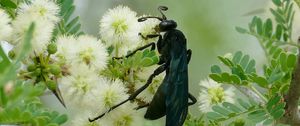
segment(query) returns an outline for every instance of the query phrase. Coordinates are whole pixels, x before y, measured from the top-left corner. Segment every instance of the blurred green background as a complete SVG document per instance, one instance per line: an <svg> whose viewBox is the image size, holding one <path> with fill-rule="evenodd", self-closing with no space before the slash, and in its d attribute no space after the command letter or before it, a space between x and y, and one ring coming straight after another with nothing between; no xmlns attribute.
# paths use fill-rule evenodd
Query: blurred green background
<svg viewBox="0 0 300 126"><path fill-rule="evenodd" d="M99 21L104 13L110 8L112 8L118 5L123 5L128 6L133 10L137 12L139 16L145 14L161 16L157 10L158 5L163 5L169 7L169 10L165 13L168 18L176 21L178 25L178 29L182 31L186 35L188 42L188 48L192 49L193 52L191 61L189 65L189 86L191 93L198 97L199 93L199 81L207 78L210 71L210 66L214 64L219 64L217 57L219 55L224 55L227 53L233 53L239 50L241 50L256 59L259 68L265 61L263 56L263 52L255 38L247 35L238 34L235 30L235 26L247 27L253 16L257 15L263 17L269 14L268 9L271 5L271 0L188 0L184 1L180 0L120 0L75 0L76 6L75 15L80 16L80 21L84 32L99 37ZM195 110L199 107L197 104L191 107L194 115L200 114ZM155 122L159 123L161 120Z"/></svg>

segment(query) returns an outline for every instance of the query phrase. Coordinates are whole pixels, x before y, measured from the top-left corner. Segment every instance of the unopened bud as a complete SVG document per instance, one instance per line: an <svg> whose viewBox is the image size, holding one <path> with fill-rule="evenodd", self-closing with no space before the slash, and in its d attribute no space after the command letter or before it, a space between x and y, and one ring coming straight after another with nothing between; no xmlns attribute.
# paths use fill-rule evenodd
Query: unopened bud
<svg viewBox="0 0 300 126"><path fill-rule="evenodd" d="M34 76L37 76L41 74L41 68L39 68L35 69L35 71L33 73Z"/></svg>
<svg viewBox="0 0 300 126"><path fill-rule="evenodd" d="M29 72L33 72L36 68L36 65L34 64L32 64L28 66L27 69Z"/></svg>
<svg viewBox="0 0 300 126"><path fill-rule="evenodd" d="M53 91L56 90L57 86L57 83L55 81L51 80L50 80L46 82L46 84L49 90Z"/></svg>
<svg viewBox="0 0 300 126"><path fill-rule="evenodd" d="M12 50L8 52L8 54L9 58L14 59L16 55L15 52L15 51Z"/></svg>
<svg viewBox="0 0 300 126"><path fill-rule="evenodd" d="M57 51L57 45L55 43L51 43L47 46L47 50L49 54L55 54Z"/></svg>
<svg viewBox="0 0 300 126"><path fill-rule="evenodd" d="M59 65L50 65L50 72L54 75L59 75L61 73L61 69Z"/></svg>

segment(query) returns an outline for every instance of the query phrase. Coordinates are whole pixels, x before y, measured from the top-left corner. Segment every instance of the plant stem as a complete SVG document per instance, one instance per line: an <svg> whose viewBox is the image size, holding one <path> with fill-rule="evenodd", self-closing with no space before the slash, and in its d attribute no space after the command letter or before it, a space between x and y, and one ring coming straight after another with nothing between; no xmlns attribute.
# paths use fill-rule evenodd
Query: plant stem
<svg viewBox="0 0 300 126"><path fill-rule="evenodd" d="M249 86L252 91L254 92L262 99L266 102L268 101L266 97L261 94L254 86Z"/></svg>
<svg viewBox="0 0 300 126"><path fill-rule="evenodd" d="M283 119L281 120L285 123L289 124L293 126L299 126L300 124L300 119L298 109L298 104L300 96L300 56L298 53L298 60L293 73L291 83L287 94L285 98L286 104L286 113ZM300 43L299 39L298 41L298 45ZM300 51L300 48L298 48L298 51Z"/></svg>

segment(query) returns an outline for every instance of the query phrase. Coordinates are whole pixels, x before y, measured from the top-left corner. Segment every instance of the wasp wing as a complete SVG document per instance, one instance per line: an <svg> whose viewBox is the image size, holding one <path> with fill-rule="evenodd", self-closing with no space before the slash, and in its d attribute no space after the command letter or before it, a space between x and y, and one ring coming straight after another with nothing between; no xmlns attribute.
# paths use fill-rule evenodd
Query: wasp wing
<svg viewBox="0 0 300 126"><path fill-rule="evenodd" d="M170 45L170 51L169 49L170 57L170 62L168 74L167 92L166 99L166 126L182 126L184 122L187 115L188 109L188 72L187 65L186 40L182 32L177 30L175 30L170 33L171 37L167 40Z"/></svg>
<svg viewBox="0 0 300 126"><path fill-rule="evenodd" d="M167 81L166 77L163 82L159 87L154 96L150 104L144 117L144 118L148 119L153 120L163 117L165 114L166 116L166 103L165 105L166 97L166 92L167 86L166 88L167 84L166 83Z"/></svg>

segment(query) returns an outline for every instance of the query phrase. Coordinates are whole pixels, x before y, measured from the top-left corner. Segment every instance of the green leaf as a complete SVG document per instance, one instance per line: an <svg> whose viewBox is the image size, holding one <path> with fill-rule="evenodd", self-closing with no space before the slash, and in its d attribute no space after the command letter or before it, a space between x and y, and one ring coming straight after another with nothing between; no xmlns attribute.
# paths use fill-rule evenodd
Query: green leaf
<svg viewBox="0 0 300 126"><path fill-rule="evenodd" d="M211 66L211 72L214 73L221 73L222 72L220 67L218 65L215 65Z"/></svg>
<svg viewBox="0 0 300 126"><path fill-rule="evenodd" d="M66 23L68 21L70 17L73 13L75 10L75 6L71 6L62 16L63 16L63 19Z"/></svg>
<svg viewBox="0 0 300 126"><path fill-rule="evenodd" d="M7 83L10 80L16 77L16 70L20 65L20 61L24 59L23 58L27 55L30 50L31 46L30 44L34 29L35 25L33 22L29 27L29 28L26 32L24 38L23 47L21 49L19 54L17 54L16 61L15 59L14 64L8 66L4 72L3 73L5 76L0 76L0 86ZM1 72L0 74L1 75Z"/></svg>
<svg viewBox="0 0 300 126"><path fill-rule="evenodd" d="M259 18L257 18L256 21L256 25L257 33L260 35L264 34L263 33L263 23L261 19Z"/></svg>
<svg viewBox="0 0 300 126"><path fill-rule="evenodd" d="M252 59L248 64L246 69L245 72L246 73L251 73L256 71L255 68L255 63L256 65L255 60Z"/></svg>
<svg viewBox="0 0 300 126"><path fill-rule="evenodd" d="M223 116L215 112L209 112L207 113L206 114L207 118L211 120L217 120L218 119L223 118Z"/></svg>
<svg viewBox="0 0 300 126"><path fill-rule="evenodd" d="M273 3L277 6L281 6L281 0L272 0Z"/></svg>
<svg viewBox="0 0 300 126"><path fill-rule="evenodd" d="M219 60L225 65L229 67L231 67L233 65L231 61L229 59L221 57L222 56L218 56Z"/></svg>
<svg viewBox="0 0 300 126"><path fill-rule="evenodd" d="M292 68L294 68L296 63L296 59L297 59L296 55L292 54L289 54L287 60L287 67Z"/></svg>
<svg viewBox="0 0 300 126"><path fill-rule="evenodd" d="M238 113L243 111L240 109L240 108L233 104L228 102L223 102L222 105L226 108L232 111Z"/></svg>
<svg viewBox="0 0 300 126"><path fill-rule="evenodd" d="M222 77L218 74L212 73L214 74L210 74L209 77L215 81L220 83L221 81L222 83Z"/></svg>
<svg viewBox="0 0 300 126"><path fill-rule="evenodd" d="M68 119L67 115L63 114L64 115L58 116L59 117L55 118L56 119L52 121L58 124L62 124L65 123Z"/></svg>
<svg viewBox="0 0 300 126"><path fill-rule="evenodd" d="M79 16L75 17L72 21L71 19L70 24L69 22L66 26L66 30L68 31L74 26L78 23L79 19Z"/></svg>
<svg viewBox="0 0 300 126"><path fill-rule="evenodd" d="M257 110L253 112L248 114L248 119L249 119L254 122L257 123L258 123L266 119L267 114L264 110L260 109L258 110Z"/></svg>
<svg viewBox="0 0 300 126"><path fill-rule="evenodd" d="M232 60L234 62L232 63L238 64L239 63L241 59L243 54L241 53L243 52L239 51L235 53Z"/></svg>
<svg viewBox="0 0 300 126"><path fill-rule="evenodd" d="M245 55L245 57L244 55L240 63L240 64L243 69L246 69L247 66L249 61L250 57L249 55Z"/></svg>
<svg viewBox="0 0 300 126"><path fill-rule="evenodd" d="M285 21L284 17L281 16L278 12L273 9L270 9L271 13L275 16L275 20L279 23L285 23Z"/></svg>
<svg viewBox="0 0 300 126"><path fill-rule="evenodd" d="M264 111L266 110L260 109L258 110L257 110L248 114L248 116L250 119L253 118L262 117L266 115L267 113Z"/></svg>
<svg viewBox="0 0 300 126"><path fill-rule="evenodd" d="M159 61L159 57L157 56L153 56L152 59L153 64L157 64Z"/></svg>
<svg viewBox="0 0 300 126"><path fill-rule="evenodd" d="M0 63L0 74L4 72L5 70L6 69L7 69L10 64L11 64L9 59L2 48L2 46L0 46L0 60L1 58Z"/></svg>
<svg viewBox="0 0 300 126"><path fill-rule="evenodd" d="M9 0L0 0L0 4L4 7L13 8L11 9L16 9L17 7L17 6L13 1Z"/></svg>
<svg viewBox="0 0 300 126"><path fill-rule="evenodd" d="M280 57L280 61L281 67L283 71L287 71L287 57L286 53L281 53L279 59Z"/></svg>
<svg viewBox="0 0 300 126"><path fill-rule="evenodd" d="M282 109L277 111L273 114L273 118L275 119L278 119L282 117L284 115L285 111L286 110Z"/></svg>
<svg viewBox="0 0 300 126"><path fill-rule="evenodd" d="M282 35L282 30L283 32L282 26L278 24L276 28L276 30L275 35L277 40L280 40Z"/></svg>
<svg viewBox="0 0 300 126"><path fill-rule="evenodd" d="M292 22L294 12L293 14L292 10L293 12L293 3L289 5L287 15L288 13L287 20Z"/></svg>
<svg viewBox="0 0 300 126"><path fill-rule="evenodd" d="M263 124L264 125L269 125L273 123L274 121L274 119L268 119L264 121Z"/></svg>
<svg viewBox="0 0 300 126"><path fill-rule="evenodd" d="M73 28L68 31L68 32L72 34L76 34L80 29L81 28L81 24L77 24L77 25L73 27Z"/></svg>
<svg viewBox="0 0 300 126"><path fill-rule="evenodd" d="M248 109L251 107L250 105L241 99L237 99L238 102L243 108Z"/></svg>
<svg viewBox="0 0 300 126"><path fill-rule="evenodd" d="M153 65L153 60L151 58L145 57L147 58L143 58L141 62L141 66L146 67Z"/></svg>
<svg viewBox="0 0 300 126"><path fill-rule="evenodd" d="M270 112L271 115L274 116L275 116L275 113L280 110L284 110L285 104L284 102L278 104L274 106L273 106L272 110Z"/></svg>
<svg viewBox="0 0 300 126"><path fill-rule="evenodd" d="M264 34L265 36L270 38L272 34L273 31L271 30L273 30L272 23L272 22L270 18L268 18L265 23L264 26Z"/></svg>
<svg viewBox="0 0 300 126"><path fill-rule="evenodd" d="M236 31L242 34L249 32L245 29L240 27L236 27Z"/></svg>
<svg viewBox="0 0 300 126"><path fill-rule="evenodd" d="M278 95L276 95L272 97L268 102L266 106L267 110L270 111L271 111L271 110L273 107L274 106L280 101L281 97Z"/></svg>
<svg viewBox="0 0 300 126"><path fill-rule="evenodd" d="M254 80L252 80L260 86L264 88L267 88L268 84L268 82L265 78L261 77L257 76L259 77L254 77Z"/></svg>
<svg viewBox="0 0 300 126"><path fill-rule="evenodd" d="M271 84L277 81L283 77L284 75L284 73L283 72L279 72L279 68L277 67L276 67L272 70L271 74L268 79L268 83Z"/></svg>
<svg viewBox="0 0 300 126"><path fill-rule="evenodd" d="M46 126L58 126L60 125L53 123L49 123L51 124L47 124Z"/></svg>
<svg viewBox="0 0 300 126"><path fill-rule="evenodd" d="M229 73L228 73L225 72L221 74L222 80L228 83L232 82L231 81L231 79Z"/></svg>
<svg viewBox="0 0 300 126"><path fill-rule="evenodd" d="M279 54L281 54L282 50L281 48L277 48L273 55L273 58L276 59L278 58Z"/></svg>
<svg viewBox="0 0 300 126"><path fill-rule="evenodd" d="M232 82L236 84L240 84L241 83L241 79L236 75L231 75L230 78Z"/></svg>
<svg viewBox="0 0 300 126"><path fill-rule="evenodd" d="M212 107L212 111L213 110L218 113L225 116L228 116L231 112L222 107L221 107L217 105L216 105Z"/></svg>
<svg viewBox="0 0 300 126"><path fill-rule="evenodd" d="M246 80L247 78L247 77L244 72L242 67L240 65L236 65L238 66L232 68L232 74L238 75L241 80Z"/></svg>

